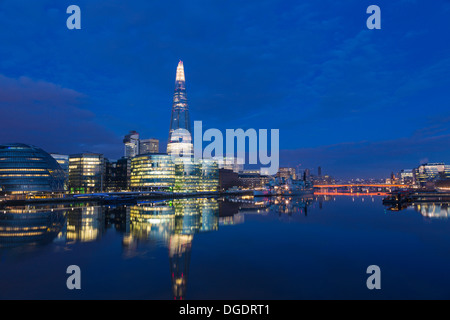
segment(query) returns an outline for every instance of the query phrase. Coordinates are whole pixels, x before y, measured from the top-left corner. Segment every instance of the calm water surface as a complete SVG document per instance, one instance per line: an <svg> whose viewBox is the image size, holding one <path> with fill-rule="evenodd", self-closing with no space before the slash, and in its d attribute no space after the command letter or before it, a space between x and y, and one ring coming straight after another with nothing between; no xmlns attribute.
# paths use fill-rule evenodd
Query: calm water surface
<svg viewBox="0 0 450 320"><path fill-rule="evenodd" d="M93 205L15 207L5 208L0 211L0 299L272 299L450 299L450 227L448 204L425 204L391 210L383 206L381 197L321 196L308 199L284 198L270 199L187 199L142 203L138 205L113 207ZM81 269L81 290L68 290L66 286L67 275L66 270L69 265L78 265ZM368 265L378 265L381 269L381 290L368 290L366 285Z"/></svg>

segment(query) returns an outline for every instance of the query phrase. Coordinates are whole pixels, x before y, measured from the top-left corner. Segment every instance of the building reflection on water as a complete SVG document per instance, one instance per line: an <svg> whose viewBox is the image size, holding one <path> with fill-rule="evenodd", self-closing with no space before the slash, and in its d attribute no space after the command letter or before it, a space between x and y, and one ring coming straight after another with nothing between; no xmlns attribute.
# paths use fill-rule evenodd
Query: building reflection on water
<svg viewBox="0 0 450 320"><path fill-rule="evenodd" d="M416 211L420 213L423 217L433 219L447 219L450 217L449 204L450 203L422 203L420 204L414 204L413 207Z"/></svg>
<svg viewBox="0 0 450 320"><path fill-rule="evenodd" d="M61 231L63 227L66 210L61 208L43 209L30 206L2 208L0 212L0 248L11 247L15 247L27 245L40 245L49 243L53 241Z"/></svg>
<svg viewBox="0 0 450 320"><path fill-rule="evenodd" d="M449 207L450 203L444 202L421 202L419 203L400 203L392 205L388 205L386 209L389 211L401 211L409 209L417 212L422 215L426 219L446 219L450 218L450 211Z"/></svg>
<svg viewBox="0 0 450 320"><path fill-rule="evenodd" d="M291 216L297 214L299 214L307 216L308 212L308 208L313 204L314 199L311 195L311 197L302 197L304 198L296 197L281 197L273 198L270 205L270 211L276 212L280 215L286 215ZM323 199L318 202L322 207Z"/></svg>
<svg viewBox="0 0 450 320"><path fill-rule="evenodd" d="M94 241L101 238L104 231L104 211L102 206L84 206L82 207L78 207L72 208L67 212L67 216L65 238L67 242L85 242Z"/></svg>
<svg viewBox="0 0 450 320"><path fill-rule="evenodd" d="M207 198L177 199L142 203L134 205L105 206L89 204L75 204L63 206L39 206L7 207L0 209L0 249L5 250L11 247L33 247L37 244L47 244L53 241L69 246L78 242L99 241L108 229L112 229L122 234L123 258L132 258L143 254L152 248L166 248L168 253L172 292L175 299L185 298L189 274L190 259L195 235L199 233L214 232L219 230L219 226L226 226L244 223L246 215L265 215L276 212L281 215L305 214L314 199L292 198L258 198L242 197L225 199Z"/></svg>
<svg viewBox="0 0 450 320"><path fill-rule="evenodd" d="M133 206L126 208L129 213L129 228L123 239L124 249L126 256L135 256L141 245L150 244L167 247L168 249L173 295L175 299L183 299L185 295L189 273L189 266L193 240L195 234L202 232L217 231L219 224L219 204L217 199L207 198L201 198L197 199L177 199L169 201L155 202L147 203Z"/></svg>

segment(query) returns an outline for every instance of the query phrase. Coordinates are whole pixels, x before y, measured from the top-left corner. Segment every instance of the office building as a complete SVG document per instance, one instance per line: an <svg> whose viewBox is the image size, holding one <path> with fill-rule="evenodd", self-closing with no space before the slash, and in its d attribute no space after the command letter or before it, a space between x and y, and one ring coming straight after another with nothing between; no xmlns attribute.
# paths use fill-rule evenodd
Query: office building
<svg viewBox="0 0 450 320"><path fill-rule="evenodd" d="M234 187L239 187L241 186L241 182L239 179L239 174L229 169L219 169L219 190L221 191L225 191Z"/></svg>
<svg viewBox="0 0 450 320"><path fill-rule="evenodd" d="M124 157L116 161L111 161L105 158L105 175L104 179L103 190L107 192L120 192L129 191L130 184L131 168L131 159Z"/></svg>
<svg viewBox="0 0 450 320"><path fill-rule="evenodd" d="M210 159L206 159L186 161L181 159L175 159L175 181L174 192L178 193L201 192L216 192L219 188L219 171L217 162Z"/></svg>
<svg viewBox="0 0 450 320"><path fill-rule="evenodd" d="M218 164L216 161L209 159L203 159L199 160L201 171L200 181L198 189L199 192L214 192L219 190L219 171Z"/></svg>
<svg viewBox="0 0 450 320"><path fill-rule="evenodd" d="M72 193L86 193L101 192L103 191L104 177L105 173L104 158L102 154L90 153L84 153L80 154L69 155L69 191Z"/></svg>
<svg viewBox="0 0 450 320"><path fill-rule="evenodd" d="M412 169L402 169L398 174L398 179L401 181L398 181L402 184L413 184L414 182L414 173Z"/></svg>
<svg viewBox="0 0 450 320"><path fill-rule="evenodd" d="M163 191L168 192L173 191L175 180L175 165L172 161L172 158L168 154L150 154L135 156L131 161L131 166L130 187L132 191Z"/></svg>
<svg viewBox="0 0 450 320"><path fill-rule="evenodd" d="M184 161L180 158L173 161L172 157L166 154L148 154L144 155L140 155L131 159L131 191L159 191L179 193L210 192L214 192L218 190L219 182L219 174L217 162L208 159L195 161L194 160Z"/></svg>
<svg viewBox="0 0 450 320"><path fill-rule="evenodd" d="M105 157L104 161L104 165L105 167L104 171L105 173L103 181L103 190L106 192L115 192L119 191L118 185L118 181L117 162L115 161L111 161Z"/></svg>
<svg viewBox="0 0 450 320"><path fill-rule="evenodd" d="M276 177L280 179L282 183L283 182L286 182L289 178L294 179L296 179L296 170L295 168L285 167L280 167L278 173L277 171Z"/></svg>
<svg viewBox="0 0 450 320"><path fill-rule="evenodd" d="M128 191L130 190L131 168L131 160L130 158L122 157L121 159L117 160L116 168L117 188L121 191Z"/></svg>
<svg viewBox="0 0 450 320"><path fill-rule="evenodd" d="M123 138L124 148L124 156L128 158L131 158L135 156L139 155L139 135L140 134L135 131L130 131L130 133L126 135L124 139Z"/></svg>
<svg viewBox="0 0 450 320"><path fill-rule="evenodd" d="M175 183L173 191L179 193L190 193L199 191L201 180L201 176L202 172L201 169L201 165L199 161L189 160L191 161L186 161L180 158L181 159L175 159Z"/></svg>
<svg viewBox="0 0 450 320"><path fill-rule="evenodd" d="M269 176L260 174L260 171L254 170L246 170L241 173L239 173L239 178L240 184L243 188L250 189L260 188L264 186L269 183L270 179L270 177Z"/></svg>
<svg viewBox="0 0 450 320"><path fill-rule="evenodd" d="M416 184L423 187L423 186L427 185L427 181L431 183L440 180L450 179L450 165L446 165L443 163L427 163L421 165L414 170L414 176Z"/></svg>
<svg viewBox="0 0 450 320"><path fill-rule="evenodd" d="M159 153L159 141L160 140L151 138L152 139L141 139L139 142L139 154Z"/></svg>

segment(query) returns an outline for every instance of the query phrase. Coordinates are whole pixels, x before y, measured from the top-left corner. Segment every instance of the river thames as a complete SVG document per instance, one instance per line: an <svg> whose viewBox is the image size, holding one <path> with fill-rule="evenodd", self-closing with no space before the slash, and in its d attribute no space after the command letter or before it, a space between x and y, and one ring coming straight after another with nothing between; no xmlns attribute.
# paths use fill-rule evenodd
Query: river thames
<svg viewBox="0 0 450 320"><path fill-rule="evenodd" d="M144 202L136 205L102 206L91 204L79 204L59 206L32 206L3 208L0 213L0 299L9 299L284 299L450 299L450 225L448 204L425 203L412 205L399 210L382 206L382 196L328 196L304 198L207 198ZM381 290L369 290L365 284L369 275L366 271L369 265L378 265L381 271ZM67 266L78 265L81 271L81 290L69 290L66 285L68 277Z"/></svg>

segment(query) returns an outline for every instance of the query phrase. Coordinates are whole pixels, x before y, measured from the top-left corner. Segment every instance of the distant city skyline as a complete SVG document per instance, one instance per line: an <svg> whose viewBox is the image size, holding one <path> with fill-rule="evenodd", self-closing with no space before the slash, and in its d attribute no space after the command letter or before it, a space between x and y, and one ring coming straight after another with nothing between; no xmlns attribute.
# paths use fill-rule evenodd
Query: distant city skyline
<svg viewBox="0 0 450 320"><path fill-rule="evenodd" d="M181 59L186 63L191 121L202 120L205 128L280 129L280 165L315 170L321 165L323 173L340 178L384 178L403 169L413 169L426 162L450 162L450 118L449 103L450 44L441 36L450 33L447 17L450 13L450 2L439 0L424 6L412 1L378 1L382 14L382 30L366 29L366 8L372 2L352 0L341 3L330 1L269 1L232 2L176 1L170 2L76 1L82 11L82 30L68 30L65 26L67 5L55 0L27 3L26 9L14 0L0 2L0 113L0 143L22 143L34 145L50 153L71 154L86 152L102 153L106 158L117 159L123 156L123 138L134 129L143 137L159 139L159 150L166 150L173 93L173 78L176 63Z"/></svg>

